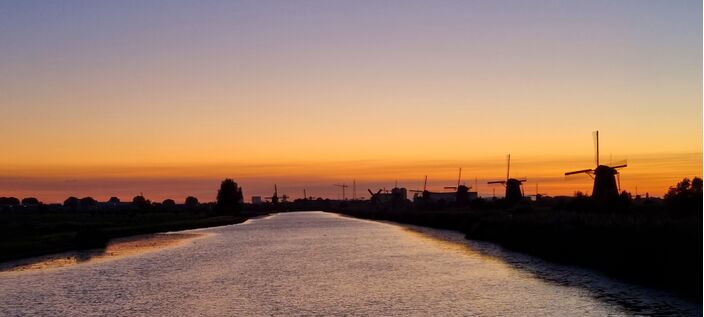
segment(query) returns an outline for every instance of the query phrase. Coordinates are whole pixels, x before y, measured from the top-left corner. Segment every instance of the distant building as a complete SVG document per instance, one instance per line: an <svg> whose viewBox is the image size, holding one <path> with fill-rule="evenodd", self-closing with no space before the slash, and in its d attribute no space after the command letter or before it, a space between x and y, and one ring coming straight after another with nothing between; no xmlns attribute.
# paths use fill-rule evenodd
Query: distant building
<svg viewBox="0 0 704 317"><path fill-rule="evenodd" d="M377 202L383 204L387 204L391 203L394 199L403 200L407 200L407 188L401 188L395 187L389 192L381 192L373 195Z"/></svg>
<svg viewBox="0 0 704 317"><path fill-rule="evenodd" d="M418 203L424 200L431 203L438 203L443 202L447 204L456 204L458 196L458 192L434 192L426 191L422 193L415 194L413 198L414 203ZM466 193L467 197L466 200L470 201L478 198L478 193L470 191Z"/></svg>
<svg viewBox="0 0 704 317"><path fill-rule="evenodd" d="M457 193L455 192L428 192L427 197L430 202L438 202L443 201L446 203L455 203L457 198Z"/></svg>
<svg viewBox="0 0 704 317"><path fill-rule="evenodd" d="M263 202L263 201L261 196L252 196L251 199L252 204L262 204Z"/></svg>

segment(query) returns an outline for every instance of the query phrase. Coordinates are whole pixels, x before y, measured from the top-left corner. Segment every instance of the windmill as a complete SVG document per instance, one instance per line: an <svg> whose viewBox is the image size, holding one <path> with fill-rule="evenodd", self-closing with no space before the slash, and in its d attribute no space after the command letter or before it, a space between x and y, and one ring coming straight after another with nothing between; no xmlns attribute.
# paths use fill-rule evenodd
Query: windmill
<svg viewBox="0 0 704 317"><path fill-rule="evenodd" d="M382 189L380 189L375 193L370 190L372 189L368 189L368 191L370 194L370 201L372 205L372 206L379 207L381 202L380 196L381 198Z"/></svg>
<svg viewBox="0 0 704 317"><path fill-rule="evenodd" d="M516 202L522 200L523 196L522 187L521 188L522 183L528 180L524 178L522 179L510 178L510 153L507 156L507 174L505 180L497 181L491 181L487 184L500 184L504 185L506 190L505 195L506 200L512 202Z"/></svg>
<svg viewBox="0 0 704 317"><path fill-rule="evenodd" d="M413 195L417 195L417 193L421 193L421 194L427 191L427 182L428 178L426 174L425 177L424 184L423 189L424 190L409 190L409 192L411 192L416 193ZM372 194L373 196L373 193Z"/></svg>
<svg viewBox="0 0 704 317"><path fill-rule="evenodd" d="M536 183L535 186L535 194L533 195L526 195L529 197L535 197L536 202L537 201L541 199L542 197L546 197L548 195L544 194L541 194L538 189L538 183Z"/></svg>
<svg viewBox="0 0 704 317"><path fill-rule="evenodd" d="M277 204L279 201L277 187L276 183L274 186L274 192L272 196L270 197L265 197L265 199L270 200L273 204ZM286 197L287 199L287 196Z"/></svg>
<svg viewBox="0 0 704 317"><path fill-rule="evenodd" d="M461 184L460 186L462 172L462 168L460 166L459 171L459 173L458 177L457 186L445 186L444 189L454 190L456 191L460 188ZM467 189L471 188L472 187L467 187Z"/></svg>
<svg viewBox="0 0 704 317"><path fill-rule="evenodd" d="M594 183L592 193L592 198L603 201L610 200L618 197L620 185L620 175L617 169L627 167L627 163L625 160L607 165L601 165L599 158L599 131L594 131L593 134L595 150L595 159L596 167L593 169L587 169L569 172L565 173L566 176L584 173L588 175L594 179Z"/></svg>
<svg viewBox="0 0 704 317"><path fill-rule="evenodd" d="M470 200L469 190L473 187L463 184L461 186L462 174L462 167L459 168L457 184L456 186L445 186L444 189L449 190L454 190L456 193L455 202L458 207L462 207L468 204Z"/></svg>

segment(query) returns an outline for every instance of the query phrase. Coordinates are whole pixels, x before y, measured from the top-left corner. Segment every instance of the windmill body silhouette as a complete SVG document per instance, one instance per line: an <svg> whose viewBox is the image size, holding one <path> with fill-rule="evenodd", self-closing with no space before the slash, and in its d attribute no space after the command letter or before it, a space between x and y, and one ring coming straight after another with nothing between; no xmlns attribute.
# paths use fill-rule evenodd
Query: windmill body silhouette
<svg viewBox="0 0 704 317"><path fill-rule="evenodd" d="M501 184L505 186L505 199L510 202L517 202L523 199L523 193L521 187L522 183L527 181L527 179L523 178L522 179L510 178L510 154L507 155L507 174L505 180L497 181L491 181L487 184Z"/></svg>
<svg viewBox="0 0 704 317"><path fill-rule="evenodd" d="M274 204L278 204L279 202L279 200L277 186L278 185L274 184L274 192L272 196L270 197L265 197L265 199L269 200ZM285 195L287 199L287 197L285 194L284 197Z"/></svg>
<svg viewBox="0 0 704 317"><path fill-rule="evenodd" d="M595 131L593 134L594 138L595 152L595 159L596 167L593 169L587 169L569 172L565 173L566 176L584 173L588 175L594 179L594 183L591 198L601 201L608 201L617 198L619 194L620 184L620 175L617 169L627 167L627 162L623 161L615 164L605 165L600 164L599 155L599 131Z"/></svg>

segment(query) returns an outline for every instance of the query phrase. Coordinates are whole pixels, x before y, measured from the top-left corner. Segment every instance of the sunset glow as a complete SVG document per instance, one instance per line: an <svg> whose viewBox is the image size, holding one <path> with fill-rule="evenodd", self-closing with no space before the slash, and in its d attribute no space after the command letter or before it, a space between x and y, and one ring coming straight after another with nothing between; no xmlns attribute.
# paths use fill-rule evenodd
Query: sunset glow
<svg viewBox="0 0 704 317"><path fill-rule="evenodd" d="M591 131L601 130L601 161L628 159L628 167L622 170L621 187L629 192L659 196L683 177L702 176L702 2L693 1L581 1L563 5L563 1L359 2L212 2L202 7L196 2L21 2L0 4L0 141L4 149L0 158L0 196L36 197L45 202L60 202L68 196L129 199L140 193L155 201L194 195L205 201L214 200L219 182L228 176L244 187L246 201L253 195L270 196L274 184L293 198L301 197L304 187L313 196L337 198L340 190L331 184L356 180L358 196L368 196L367 189L390 188L395 184L420 189L427 174L430 188L439 190L457 182L457 168L463 167L463 182L473 186L476 178L481 196L494 194L485 181L505 177L505 154L512 153L512 176L526 176L525 194L534 194L536 182L542 194L565 195L592 190L589 176L564 178L564 171L594 167Z"/></svg>

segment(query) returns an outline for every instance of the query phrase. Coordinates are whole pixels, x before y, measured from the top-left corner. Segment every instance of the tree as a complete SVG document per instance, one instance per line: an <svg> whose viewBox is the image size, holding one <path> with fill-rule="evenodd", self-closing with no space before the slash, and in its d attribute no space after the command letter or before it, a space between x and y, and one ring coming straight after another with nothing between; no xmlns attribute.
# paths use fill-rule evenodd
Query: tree
<svg viewBox="0 0 704 317"><path fill-rule="evenodd" d="M120 203L120 199L117 197L113 197L115 196L111 197L108 201L108 203L110 203L114 205L118 204Z"/></svg>
<svg viewBox="0 0 704 317"><path fill-rule="evenodd" d="M28 197L21 200L22 205L27 206L36 206L40 204L40 203L37 198L32 197Z"/></svg>
<svg viewBox="0 0 704 317"><path fill-rule="evenodd" d="M694 177L692 180L685 178L673 187L671 186L665 195L664 198L669 207L671 207L672 211L701 211L702 207L702 179L698 177Z"/></svg>
<svg viewBox="0 0 704 317"><path fill-rule="evenodd" d="M14 197L0 197L0 205L15 206L20 204L20 200L18 198Z"/></svg>
<svg viewBox="0 0 704 317"><path fill-rule="evenodd" d="M135 196L132 201L133 205L138 208L147 208L150 206L151 202L141 195L137 196Z"/></svg>
<svg viewBox="0 0 704 317"><path fill-rule="evenodd" d="M80 202L78 198L72 196L68 198L63 202L63 206L70 208L75 210L76 209L80 206L79 205Z"/></svg>
<svg viewBox="0 0 704 317"><path fill-rule="evenodd" d="M185 205L189 208L194 208L198 206L199 202L197 198L193 196L188 196L185 200Z"/></svg>
<svg viewBox="0 0 704 317"><path fill-rule="evenodd" d="M166 199L162 202L162 206L166 208L172 208L176 205L174 200L172 199Z"/></svg>
<svg viewBox="0 0 704 317"><path fill-rule="evenodd" d="M237 183L232 180L228 178L222 181L220 188L217 195L217 205L218 209L222 212L226 212L228 211L232 212L237 213L242 210L243 204L243 196L241 187L238 187Z"/></svg>
<svg viewBox="0 0 704 317"><path fill-rule="evenodd" d="M90 197L85 197L80 199L80 203L82 207L87 207L94 206L98 203L97 202L94 198Z"/></svg>

